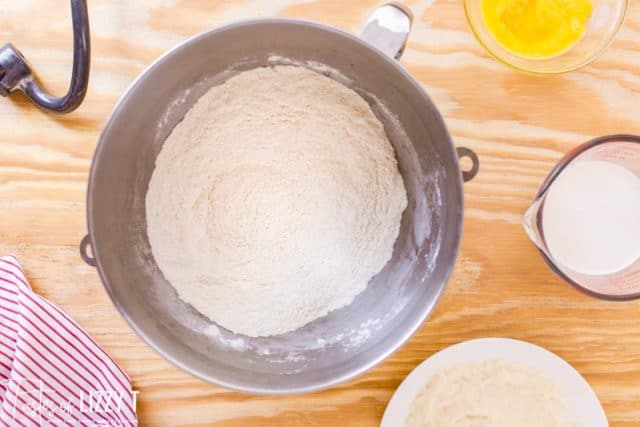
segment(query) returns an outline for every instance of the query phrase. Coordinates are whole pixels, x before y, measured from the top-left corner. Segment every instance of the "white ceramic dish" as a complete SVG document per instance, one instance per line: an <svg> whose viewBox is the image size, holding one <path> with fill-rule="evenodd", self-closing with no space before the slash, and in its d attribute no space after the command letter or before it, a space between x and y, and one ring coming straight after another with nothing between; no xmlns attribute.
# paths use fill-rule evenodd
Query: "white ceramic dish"
<svg viewBox="0 0 640 427"><path fill-rule="evenodd" d="M449 347L431 356L415 368L396 390L386 409L380 427L403 427L415 397L437 371L461 364L478 362L494 359L501 359L508 362L522 364L538 370L555 381L560 392L566 400L569 417L579 427L607 427L608 423L605 413L597 397L585 379L570 365L558 356L538 346L518 340L503 338L484 338L463 342Z"/></svg>

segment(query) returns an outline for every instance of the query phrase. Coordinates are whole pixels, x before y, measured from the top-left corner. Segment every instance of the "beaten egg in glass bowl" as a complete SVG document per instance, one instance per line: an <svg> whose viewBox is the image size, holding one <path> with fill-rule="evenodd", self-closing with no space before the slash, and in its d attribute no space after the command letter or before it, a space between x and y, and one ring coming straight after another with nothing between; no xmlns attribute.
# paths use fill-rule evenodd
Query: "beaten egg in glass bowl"
<svg viewBox="0 0 640 427"><path fill-rule="evenodd" d="M464 0L465 11L472 30L479 42L497 59L517 69L538 74L558 74L577 69L588 64L600 56L612 41L623 22L628 6L628 0Z"/></svg>

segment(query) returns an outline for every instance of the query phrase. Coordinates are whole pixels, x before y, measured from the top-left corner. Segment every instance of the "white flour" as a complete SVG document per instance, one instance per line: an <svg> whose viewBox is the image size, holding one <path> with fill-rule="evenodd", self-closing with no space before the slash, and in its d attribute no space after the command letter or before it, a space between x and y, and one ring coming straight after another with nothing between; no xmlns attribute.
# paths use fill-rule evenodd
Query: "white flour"
<svg viewBox="0 0 640 427"><path fill-rule="evenodd" d="M405 422L405 427L543 427L575 427L574 423L568 420L564 400L553 381L534 369L498 360L491 360L484 362L460 365L436 373L421 391L412 404L409 415Z"/></svg>
<svg viewBox="0 0 640 427"><path fill-rule="evenodd" d="M228 330L250 336L267 336L290 331L349 303L390 258L407 198L392 148L382 126L360 95L331 79L300 67L281 66L247 71L208 91L193 107L165 141L150 182L146 202L149 241L158 266L183 300Z"/></svg>
<svg viewBox="0 0 640 427"><path fill-rule="evenodd" d="M626 168L610 162L591 160L583 160L569 166L559 175L550 188L543 207L543 226L545 241L552 256L565 266L577 272L596 275L613 273L622 270L640 257L640 179Z"/></svg>

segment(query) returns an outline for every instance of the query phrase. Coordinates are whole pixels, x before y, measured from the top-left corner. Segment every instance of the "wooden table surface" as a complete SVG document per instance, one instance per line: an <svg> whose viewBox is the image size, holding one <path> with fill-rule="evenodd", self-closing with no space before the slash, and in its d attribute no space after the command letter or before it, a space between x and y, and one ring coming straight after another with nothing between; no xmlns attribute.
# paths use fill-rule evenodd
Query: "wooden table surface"
<svg viewBox="0 0 640 427"><path fill-rule="evenodd" d="M388 401L399 383L415 366L441 348L472 338L498 336L522 339L543 346L569 361L593 386L613 426L640 426L640 302L612 303L590 298L569 287L550 272L523 231L520 219L547 172L562 155L588 138L611 133L640 133L640 3L632 2L627 21L613 44L599 61L581 70L557 77L535 77L516 72L492 60L477 43L468 28L460 0L407 0L415 15L414 27L402 62L435 100L457 144L472 147L481 157L480 175L464 186L466 201L464 236L455 272L437 309L416 336L383 364L355 380L327 391L294 397L254 397L224 390L191 377L160 358L131 331L109 300L94 269L84 265L78 254L78 243L85 234L85 188L91 157L101 128L117 100L134 77L165 50L193 34L237 19L273 15L312 19L356 32L378 1L202 0L89 0L93 56L89 93L80 109L67 116L52 116L41 112L20 96L0 100L0 254L16 253L36 291L65 309L123 366L137 390L140 425L301 426L377 426ZM0 42L10 41L20 48L52 91L66 91L71 64L70 11L63 0L0 0Z"/></svg>

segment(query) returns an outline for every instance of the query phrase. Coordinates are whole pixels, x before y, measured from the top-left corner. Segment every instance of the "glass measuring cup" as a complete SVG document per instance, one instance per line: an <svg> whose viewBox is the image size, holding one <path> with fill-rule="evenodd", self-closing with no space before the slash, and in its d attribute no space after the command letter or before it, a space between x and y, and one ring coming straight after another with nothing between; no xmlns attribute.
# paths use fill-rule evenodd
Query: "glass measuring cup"
<svg viewBox="0 0 640 427"><path fill-rule="evenodd" d="M624 167L640 178L640 137L631 135L612 135L597 138L586 143L569 152L553 169L548 175L524 217L524 228L533 242L538 248L549 267L560 277L582 291L599 298L615 300L624 300L640 298L640 257L626 267L613 273L597 275L576 271L562 264L551 252L545 240L543 225L543 213L546 196L556 180L564 170L580 162L587 161L602 161L614 163Z"/></svg>

